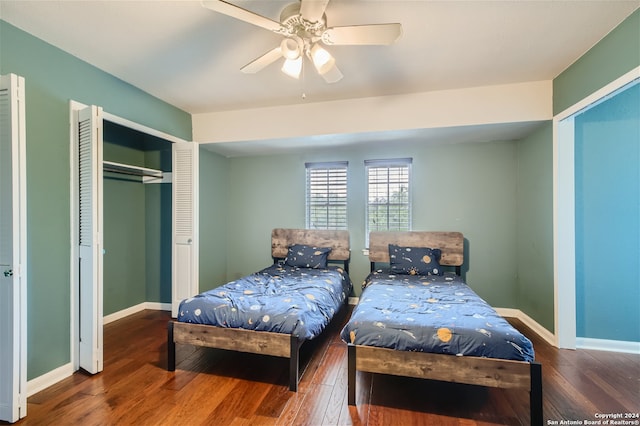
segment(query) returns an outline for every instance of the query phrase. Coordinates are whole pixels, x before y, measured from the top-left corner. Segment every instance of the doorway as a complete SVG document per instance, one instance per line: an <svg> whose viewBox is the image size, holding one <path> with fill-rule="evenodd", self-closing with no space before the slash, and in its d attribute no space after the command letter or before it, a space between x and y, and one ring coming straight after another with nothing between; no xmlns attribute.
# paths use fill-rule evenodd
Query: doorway
<svg viewBox="0 0 640 426"><path fill-rule="evenodd" d="M104 288L104 257L105 253L104 216L104 170L139 176L144 182L158 180L164 183L166 176L162 171L141 166L119 163L104 159L104 142L105 128L115 125L126 130L142 133L144 138L157 138L170 143L171 149L171 198L171 213L167 231L171 236L170 252L171 298L167 304L174 312L181 300L198 293L198 164L199 158L197 145L105 112L98 106L88 106L72 101L70 105L70 144L71 168L78 173L71 173L71 261L72 325L71 329L72 361L75 370L81 368L93 374L103 371L103 331L105 299ZM126 209L128 205L121 205L120 209ZM190 225L187 229L183 223Z"/></svg>
<svg viewBox="0 0 640 426"><path fill-rule="evenodd" d="M577 148L582 149L583 139L577 142L577 138L584 138L585 128L589 131L591 126L585 127L583 121L602 104L619 94L638 85L640 73L639 66L555 117L554 122L554 267L556 323L555 327L558 346L564 348L588 347L599 340L606 342L609 350L639 352L640 345L632 341L617 340L619 335L613 334L607 340L601 336L593 339L584 336L585 316L591 308L585 305L583 284L585 279L585 235L588 240L586 244L596 244L591 237L604 229L599 226L585 232L584 224L584 187L583 151L577 152ZM600 268L607 268L601 272L601 280L611 280L603 274L615 271L616 266L615 255L608 250L600 254ZM624 248L626 254L637 253L638 245ZM618 308L615 306L601 306L597 309L604 311ZM617 237L613 233L604 239L611 241ZM633 226L638 227L636 214L634 223L629 231L633 234ZM599 200L604 206L609 197ZM588 262L594 254L586 253ZM600 143L618 143L609 140ZM586 271L592 276L594 271ZM591 188L586 189L591 195Z"/></svg>

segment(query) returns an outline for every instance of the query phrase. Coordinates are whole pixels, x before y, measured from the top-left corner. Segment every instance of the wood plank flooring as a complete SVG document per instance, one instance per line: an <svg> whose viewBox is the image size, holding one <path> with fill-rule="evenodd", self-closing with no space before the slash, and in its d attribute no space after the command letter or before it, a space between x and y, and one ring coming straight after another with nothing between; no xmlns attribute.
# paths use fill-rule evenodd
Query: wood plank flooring
<svg viewBox="0 0 640 426"><path fill-rule="evenodd" d="M529 423L528 393L364 373L358 372L357 406L347 406L347 371L346 346L339 338L339 332L350 312L348 308L321 337L304 345L301 350L301 379L298 393L288 391L288 361L279 358L178 345L176 372L166 372L166 326L170 314L159 311L145 311L104 326L104 372L93 376L80 372L28 398L28 415L16 425L344 425L520 425ZM640 409L640 355L583 350L559 350L544 342L518 321L512 323L533 340L537 359L543 365L544 420L547 425L554 422L596 420L596 414L638 413Z"/></svg>

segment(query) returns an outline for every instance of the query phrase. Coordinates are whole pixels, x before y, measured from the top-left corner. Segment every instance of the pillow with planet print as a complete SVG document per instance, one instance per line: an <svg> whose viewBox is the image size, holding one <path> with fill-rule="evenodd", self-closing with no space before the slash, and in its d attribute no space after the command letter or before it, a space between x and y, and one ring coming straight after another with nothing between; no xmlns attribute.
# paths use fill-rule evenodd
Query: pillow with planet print
<svg viewBox="0 0 640 426"><path fill-rule="evenodd" d="M442 271L439 262L442 250L423 247L405 247L389 244L390 269L392 273L414 275L442 275Z"/></svg>
<svg viewBox="0 0 640 426"><path fill-rule="evenodd" d="M327 268L328 255L332 248L320 247L315 247L299 244L295 244L290 246L289 247L287 256L284 263L288 266L310 268Z"/></svg>

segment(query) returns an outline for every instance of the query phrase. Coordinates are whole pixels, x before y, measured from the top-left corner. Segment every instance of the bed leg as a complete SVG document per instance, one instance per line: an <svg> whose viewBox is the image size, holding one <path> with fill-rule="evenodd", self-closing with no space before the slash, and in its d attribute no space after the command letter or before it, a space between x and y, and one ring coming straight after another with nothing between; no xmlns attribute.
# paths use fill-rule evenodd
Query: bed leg
<svg viewBox="0 0 640 426"><path fill-rule="evenodd" d="M291 335L290 344L290 357L289 380L289 389L294 392L297 392L298 388L299 361L299 349L301 344L296 336Z"/></svg>
<svg viewBox="0 0 640 426"><path fill-rule="evenodd" d="M356 347L352 344L348 344L347 348L348 352L348 405L356 405Z"/></svg>
<svg viewBox="0 0 640 426"><path fill-rule="evenodd" d="M175 371L175 348L176 350L174 339L174 322L169 320L168 324L167 345L167 371Z"/></svg>
<svg viewBox="0 0 640 426"><path fill-rule="evenodd" d="M530 409L531 425L543 425L543 408L542 385L542 367L540 363L532 362L531 365L531 379L530 402Z"/></svg>

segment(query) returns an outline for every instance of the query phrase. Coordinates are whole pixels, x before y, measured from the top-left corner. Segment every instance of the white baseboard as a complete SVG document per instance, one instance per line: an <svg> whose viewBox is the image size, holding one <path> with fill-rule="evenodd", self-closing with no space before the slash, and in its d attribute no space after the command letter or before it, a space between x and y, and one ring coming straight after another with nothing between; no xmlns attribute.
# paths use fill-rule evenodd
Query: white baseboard
<svg viewBox="0 0 640 426"><path fill-rule="evenodd" d="M357 305L359 301L359 297L349 297L348 300L349 305Z"/></svg>
<svg viewBox="0 0 640 426"><path fill-rule="evenodd" d="M31 380L27 381L27 398L46 388L51 386L64 379L71 376L75 372L72 363L68 363ZM139 304L114 313L106 316L103 319L104 325L109 323L146 309L155 310L171 311L171 303L148 302L144 302Z"/></svg>
<svg viewBox="0 0 640 426"><path fill-rule="evenodd" d="M73 365L69 363L33 379L27 382L27 398L54 384L70 376L74 373Z"/></svg>
<svg viewBox="0 0 640 426"><path fill-rule="evenodd" d="M153 302L145 302L145 309L153 310L170 311L172 310L172 307L171 303Z"/></svg>
<svg viewBox="0 0 640 426"><path fill-rule="evenodd" d="M557 340L555 335L535 321L525 313L518 309L508 308L494 308L501 316L515 318L521 321L534 332L548 343L557 348Z"/></svg>
<svg viewBox="0 0 640 426"><path fill-rule="evenodd" d="M158 310L171 311L171 303L149 302L144 302L139 304L108 315L103 317L103 324L107 324L126 317L146 309L154 310Z"/></svg>
<svg viewBox="0 0 640 426"><path fill-rule="evenodd" d="M640 355L640 342L623 341L577 337L576 340L576 348L585 349L620 352Z"/></svg>

